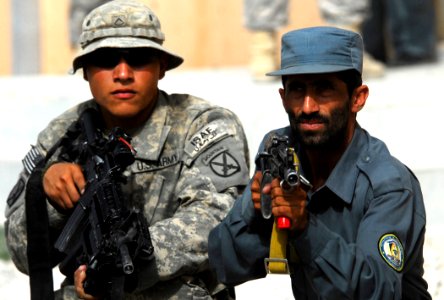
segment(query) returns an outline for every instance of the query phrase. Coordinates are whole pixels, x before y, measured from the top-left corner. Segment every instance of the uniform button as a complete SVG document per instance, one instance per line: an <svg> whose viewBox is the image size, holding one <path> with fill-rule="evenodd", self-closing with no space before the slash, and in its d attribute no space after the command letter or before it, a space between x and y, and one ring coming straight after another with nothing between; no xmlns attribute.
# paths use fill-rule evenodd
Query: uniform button
<svg viewBox="0 0 444 300"><path fill-rule="evenodd" d="M364 160L366 161L364 162L369 162L370 160L370 156L366 156Z"/></svg>

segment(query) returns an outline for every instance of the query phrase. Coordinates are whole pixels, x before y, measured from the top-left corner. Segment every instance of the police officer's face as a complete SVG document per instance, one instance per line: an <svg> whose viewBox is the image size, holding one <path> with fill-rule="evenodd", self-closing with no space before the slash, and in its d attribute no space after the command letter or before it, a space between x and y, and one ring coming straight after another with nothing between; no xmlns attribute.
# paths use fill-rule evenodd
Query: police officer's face
<svg viewBox="0 0 444 300"><path fill-rule="evenodd" d="M336 147L346 145L351 140L356 122L356 113L361 109L365 102L366 97L356 101L356 90L350 97L345 83L332 73L332 74L293 75L286 78L284 89L280 89L280 92L284 107L289 116L290 121L290 125L299 142L306 147Z"/></svg>
<svg viewBox="0 0 444 300"><path fill-rule="evenodd" d="M158 81L165 75L166 62L166 58L155 51L146 48L126 49L120 49L104 48L94 52L87 57L85 64L85 78L89 83L92 94L96 101L101 107L107 127L120 126L127 128L132 128L140 126L148 119L158 97Z"/></svg>

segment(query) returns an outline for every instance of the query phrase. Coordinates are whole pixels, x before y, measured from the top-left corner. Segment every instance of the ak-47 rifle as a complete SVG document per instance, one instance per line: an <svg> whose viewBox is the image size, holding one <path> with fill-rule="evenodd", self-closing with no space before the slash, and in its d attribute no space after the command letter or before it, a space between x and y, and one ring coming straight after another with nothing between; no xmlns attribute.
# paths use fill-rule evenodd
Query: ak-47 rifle
<svg viewBox="0 0 444 300"><path fill-rule="evenodd" d="M68 276L72 276L76 268L82 264L87 264L87 275L84 285L85 292L92 295L100 295L107 299L123 299L125 287L131 283L124 280L130 276L134 276L135 261L148 260L152 257L153 251L147 222L142 213L133 209L128 208L121 190L121 184L125 182L123 174L124 169L135 161L135 152L130 143L131 138L118 127L114 128L106 139L96 124L100 117L95 109L88 109L81 116L79 120L80 128L80 149L76 153L79 157L79 162L83 166L85 178L87 182L85 190L55 244L55 248L67 255L59 267L62 273Z"/></svg>
<svg viewBox="0 0 444 300"><path fill-rule="evenodd" d="M265 144L264 151L259 153L255 161L258 170L262 171L261 191L265 184L270 183L274 178L278 178L282 181L280 183L282 188L286 189L290 189L301 184L311 187L310 182L300 174L300 164L294 148L289 147L289 140L287 136L271 135ZM272 214L271 197L262 193L261 196L261 213L264 218L269 219ZM278 217L277 227L282 229L290 227L290 221L285 217Z"/></svg>

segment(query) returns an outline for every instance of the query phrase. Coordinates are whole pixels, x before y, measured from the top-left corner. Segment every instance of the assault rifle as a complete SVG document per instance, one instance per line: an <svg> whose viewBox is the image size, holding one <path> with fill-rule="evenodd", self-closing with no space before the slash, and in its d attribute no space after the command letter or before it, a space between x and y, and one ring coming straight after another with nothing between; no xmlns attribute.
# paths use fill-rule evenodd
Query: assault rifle
<svg viewBox="0 0 444 300"><path fill-rule="evenodd" d="M255 161L258 170L262 171L261 191L265 184L269 184L275 177L281 179L281 187L285 189L290 189L301 184L311 187L310 182L300 174L300 169L299 160L294 149L294 148L289 147L289 140L287 136L271 135L265 144L264 151L259 153ZM261 213L264 218L267 219L271 218L272 212L271 197L269 195L261 194ZM278 228L288 228L290 224L289 220L283 216L278 219Z"/></svg>
<svg viewBox="0 0 444 300"><path fill-rule="evenodd" d="M131 138L118 127L114 128L106 139L96 125L100 117L95 109L88 109L81 116L79 120L80 128L80 137L79 150L74 151L84 169L85 178L87 182L85 190L57 240L54 245L57 250L67 255L59 267L62 273L71 278L78 265L87 264L87 275L84 285L85 292L92 295L100 295L107 299L123 299L124 292L134 281L135 261L146 261L152 258L153 251L147 222L141 212L128 208L122 193L121 186L125 181L123 174L124 169L134 162L135 151L130 144ZM125 280L131 276L131 280Z"/></svg>

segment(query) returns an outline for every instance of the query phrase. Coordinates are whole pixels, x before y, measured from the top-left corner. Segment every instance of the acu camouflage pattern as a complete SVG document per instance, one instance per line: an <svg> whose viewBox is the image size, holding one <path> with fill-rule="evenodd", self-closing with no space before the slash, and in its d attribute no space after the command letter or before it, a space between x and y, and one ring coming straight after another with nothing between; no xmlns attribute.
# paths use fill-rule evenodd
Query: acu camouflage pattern
<svg viewBox="0 0 444 300"><path fill-rule="evenodd" d="M70 24L69 23L70 40L72 47L75 48L78 43L78 39L81 34L82 25L84 18L91 10L110 0L70 0L69 14L69 18Z"/></svg>
<svg viewBox="0 0 444 300"><path fill-rule="evenodd" d="M246 27L253 30L275 31L282 27L287 25L288 21L289 11L288 13L289 5L288 0L244 0L244 22ZM327 23L332 25L343 26L355 24L359 24L365 20L369 10L369 0L318 0L318 5L322 16Z"/></svg>
<svg viewBox="0 0 444 300"><path fill-rule="evenodd" d="M152 10L141 2L130 0L115 0L106 3L92 10L85 18L82 25L82 33L79 40L81 49L74 59L73 64L74 73L78 68L82 67L82 57L100 48L108 47L117 48L124 48L147 47L157 49L165 53L169 56L169 60L167 70L174 68L180 65L184 61L181 57L173 53L162 46L165 39L165 35L161 30L161 25L159 20Z"/></svg>
<svg viewBox="0 0 444 300"><path fill-rule="evenodd" d="M137 290L124 299L201 299L211 299L210 294L222 288L208 270L207 239L210 230L222 220L232 206L236 197L242 192L249 180L249 155L247 143L241 123L233 113L223 108L213 106L204 100L187 95L174 94L169 95L161 91L154 111L144 127L130 134L133 138L131 143L137 151L136 160L125 172L129 182L122 188L130 206L142 209L150 225L150 232L155 251L155 259L146 266L139 266L139 280ZM24 192L7 209L7 226L6 230L7 244L13 260L20 271L27 273L26 242L26 225L24 215ZM71 109L55 119L39 135L36 147L44 154L63 135L70 124L76 120L82 110L96 104L91 100ZM51 226L61 229L66 219L48 205ZM60 299L77 299L73 287L69 284L57 293ZM196 152L186 153L185 149L192 146ZM23 171L20 176L26 181L28 175ZM212 167L212 163L216 163L219 168Z"/></svg>

